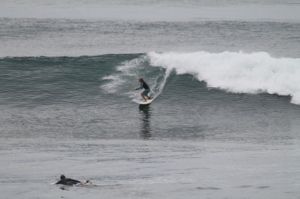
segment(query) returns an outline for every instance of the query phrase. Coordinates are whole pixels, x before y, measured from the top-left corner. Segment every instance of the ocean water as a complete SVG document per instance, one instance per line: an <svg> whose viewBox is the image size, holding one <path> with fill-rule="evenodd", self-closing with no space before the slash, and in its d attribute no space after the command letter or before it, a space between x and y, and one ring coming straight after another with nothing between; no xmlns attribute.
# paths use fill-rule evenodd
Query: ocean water
<svg viewBox="0 0 300 199"><path fill-rule="evenodd" d="M272 0L176 1L120 1L100 1L86 0L66 1L6 0L0 2L0 182L1 198L201 198L300 198L300 191L300 133L300 2L296 0ZM150 106L140 106L134 102L142 91L135 91L141 76L150 86L155 99ZM92 180L93 186L61 187L53 184L61 174L80 180Z"/></svg>

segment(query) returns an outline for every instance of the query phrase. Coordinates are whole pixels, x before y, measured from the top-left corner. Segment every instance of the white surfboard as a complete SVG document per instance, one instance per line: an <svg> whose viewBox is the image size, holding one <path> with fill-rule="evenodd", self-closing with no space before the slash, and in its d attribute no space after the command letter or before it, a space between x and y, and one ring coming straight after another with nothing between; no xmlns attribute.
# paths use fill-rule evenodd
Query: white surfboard
<svg viewBox="0 0 300 199"><path fill-rule="evenodd" d="M150 99L146 101L145 101L142 99L135 99L133 100L134 102L139 104L142 105L147 105L151 104L154 99L155 98L152 98Z"/></svg>

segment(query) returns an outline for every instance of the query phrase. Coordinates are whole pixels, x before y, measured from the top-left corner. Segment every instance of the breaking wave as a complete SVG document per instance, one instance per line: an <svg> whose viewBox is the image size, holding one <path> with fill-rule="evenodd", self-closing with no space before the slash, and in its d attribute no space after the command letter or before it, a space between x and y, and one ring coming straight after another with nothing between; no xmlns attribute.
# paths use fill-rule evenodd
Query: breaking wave
<svg viewBox="0 0 300 199"><path fill-rule="evenodd" d="M147 54L147 57L151 66L157 66L165 68L168 71L174 71L178 74L190 74L195 76L200 81L205 81L208 87L222 89L234 93L265 93L282 95L291 97L291 103L300 104L300 58L276 58L265 52L255 52L251 53L237 52L229 52L213 53L200 51L198 52L187 53L167 52L163 53L151 52Z"/></svg>

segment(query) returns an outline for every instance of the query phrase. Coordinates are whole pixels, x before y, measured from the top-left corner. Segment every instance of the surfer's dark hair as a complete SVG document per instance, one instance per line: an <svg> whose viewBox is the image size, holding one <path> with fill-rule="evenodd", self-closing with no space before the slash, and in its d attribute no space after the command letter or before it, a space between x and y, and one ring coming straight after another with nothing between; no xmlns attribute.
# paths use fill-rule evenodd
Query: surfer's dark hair
<svg viewBox="0 0 300 199"><path fill-rule="evenodd" d="M66 177L63 175L61 175L60 178L62 180L64 180Z"/></svg>
<svg viewBox="0 0 300 199"><path fill-rule="evenodd" d="M139 78L140 83L141 82L144 82L143 78Z"/></svg>

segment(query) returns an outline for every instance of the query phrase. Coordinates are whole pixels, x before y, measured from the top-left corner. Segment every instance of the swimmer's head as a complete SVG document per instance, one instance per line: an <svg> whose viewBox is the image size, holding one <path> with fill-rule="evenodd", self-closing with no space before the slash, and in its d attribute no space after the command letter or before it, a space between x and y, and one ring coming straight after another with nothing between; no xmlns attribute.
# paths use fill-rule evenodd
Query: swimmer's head
<svg viewBox="0 0 300 199"><path fill-rule="evenodd" d="M67 178L63 175L61 175L60 178L62 180L66 179Z"/></svg>

